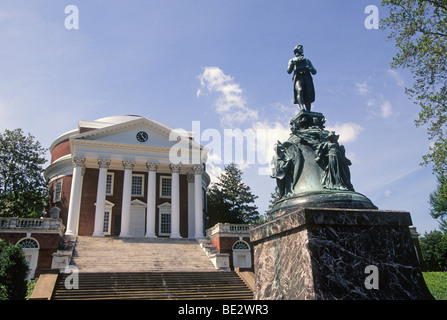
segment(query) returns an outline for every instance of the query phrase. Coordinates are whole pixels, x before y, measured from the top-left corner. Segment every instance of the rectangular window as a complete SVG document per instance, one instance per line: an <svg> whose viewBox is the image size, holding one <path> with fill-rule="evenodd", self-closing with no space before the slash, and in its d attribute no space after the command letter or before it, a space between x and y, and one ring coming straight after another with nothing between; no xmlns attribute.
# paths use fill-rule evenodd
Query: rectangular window
<svg viewBox="0 0 447 320"><path fill-rule="evenodd" d="M105 235L110 235L111 216L111 211L105 211L104 214L104 218L103 231Z"/></svg>
<svg viewBox="0 0 447 320"><path fill-rule="evenodd" d="M171 231L171 214L169 213L160 213L160 235L170 235Z"/></svg>
<svg viewBox="0 0 447 320"><path fill-rule="evenodd" d="M106 184L106 195L113 195L113 190L114 174L112 173L107 173Z"/></svg>
<svg viewBox="0 0 447 320"><path fill-rule="evenodd" d="M165 198L171 198L171 177L161 177L160 190L160 197Z"/></svg>
<svg viewBox="0 0 447 320"><path fill-rule="evenodd" d="M143 187L144 179L144 175L133 175L132 178L132 196L144 196L144 191Z"/></svg>
<svg viewBox="0 0 447 320"><path fill-rule="evenodd" d="M54 185L54 192L53 199L53 203L59 202L61 201L62 187L62 180L57 180Z"/></svg>

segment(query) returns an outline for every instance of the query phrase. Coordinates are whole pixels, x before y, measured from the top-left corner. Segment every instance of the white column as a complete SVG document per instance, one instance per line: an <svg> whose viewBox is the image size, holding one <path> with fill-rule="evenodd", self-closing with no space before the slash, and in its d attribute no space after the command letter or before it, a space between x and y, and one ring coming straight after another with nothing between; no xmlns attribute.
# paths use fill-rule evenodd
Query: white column
<svg viewBox="0 0 447 320"><path fill-rule="evenodd" d="M170 166L172 174L171 197L171 234L170 238L181 238L180 233L180 190L179 175L181 167L181 164L171 164Z"/></svg>
<svg viewBox="0 0 447 320"><path fill-rule="evenodd" d="M73 171L71 190L67 223L67 228L66 235L77 235L78 224L79 218L81 199L82 178L82 174L83 166L85 162L85 158L75 156L72 158L73 166L74 166Z"/></svg>
<svg viewBox="0 0 447 320"><path fill-rule="evenodd" d="M193 170L195 178L194 187L194 197L195 219L195 238L204 238L203 227L203 204L202 181L202 175L204 171L203 165L194 165Z"/></svg>
<svg viewBox="0 0 447 320"><path fill-rule="evenodd" d="M148 183L147 187L148 193L147 206L146 229L146 237L151 238L156 238L155 230L156 212L156 172L158 168L158 164L155 162L147 162L146 164L148 171Z"/></svg>
<svg viewBox="0 0 447 320"><path fill-rule="evenodd" d="M193 173L188 173L187 175L188 189L188 238L194 238L195 236L195 223L194 196L194 187L195 177Z"/></svg>
<svg viewBox="0 0 447 320"><path fill-rule="evenodd" d="M123 161L124 173L123 190L122 203L121 224L121 228L120 237L130 237L129 231L130 225L131 198L132 178L132 171L136 161Z"/></svg>
<svg viewBox="0 0 447 320"><path fill-rule="evenodd" d="M86 169L84 165L81 170L81 183L80 190L79 192L80 196L78 200L79 213L76 222L76 234L78 234L79 223L81 210L82 195L83 185L83 181Z"/></svg>
<svg viewBox="0 0 447 320"><path fill-rule="evenodd" d="M103 237L104 235L103 229L104 225L104 216L105 208L106 192L107 174L107 170L110 164L111 160L107 159L100 158L98 159L99 171L98 181L96 202L95 217L94 232L92 236L97 237Z"/></svg>

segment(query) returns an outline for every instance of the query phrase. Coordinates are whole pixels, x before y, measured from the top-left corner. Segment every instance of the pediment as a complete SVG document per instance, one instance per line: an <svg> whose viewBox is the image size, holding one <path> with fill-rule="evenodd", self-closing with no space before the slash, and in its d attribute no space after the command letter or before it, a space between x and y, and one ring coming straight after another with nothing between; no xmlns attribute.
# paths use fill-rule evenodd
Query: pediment
<svg viewBox="0 0 447 320"><path fill-rule="evenodd" d="M166 202L157 206L159 209L169 209L170 211L171 207L171 204L168 202Z"/></svg>
<svg viewBox="0 0 447 320"><path fill-rule="evenodd" d="M160 163L173 163L172 156L177 157L173 160L185 163L198 163L201 159L205 159L208 149L193 140L194 135L188 131L175 129L155 120L139 117L125 117L126 121L115 123L109 123L98 121L88 122L82 120L83 126L80 125L80 133L69 137L71 153L81 155L87 159L86 166L97 166L97 158L107 158L112 159L111 167L122 167L122 160L131 159L141 163L139 170L146 170L143 164L147 161L156 161ZM200 152L194 152L195 149Z"/></svg>
<svg viewBox="0 0 447 320"><path fill-rule="evenodd" d="M85 132L71 137L70 140L87 141L109 144L126 145L161 147L170 148L178 141L170 141L170 136L172 131L169 127L161 125L158 123L144 118L140 118L135 120L91 130Z"/></svg>
<svg viewBox="0 0 447 320"><path fill-rule="evenodd" d="M70 141L90 141L103 142L109 144L144 146L162 147L169 148L180 142L190 144L193 149L202 149L203 147L194 141L195 133L181 129L175 129L161 122L144 118L137 118L137 119L121 123L108 125L100 122L97 123L97 129L93 129L91 124L88 131L70 137Z"/></svg>
<svg viewBox="0 0 447 320"><path fill-rule="evenodd" d="M131 201L131 206L134 207L143 207L143 208L147 207L147 204L137 199L135 199Z"/></svg>
<svg viewBox="0 0 447 320"><path fill-rule="evenodd" d="M112 208L116 205L115 204L107 200L105 200L105 208ZM96 202L94 204L96 207Z"/></svg>

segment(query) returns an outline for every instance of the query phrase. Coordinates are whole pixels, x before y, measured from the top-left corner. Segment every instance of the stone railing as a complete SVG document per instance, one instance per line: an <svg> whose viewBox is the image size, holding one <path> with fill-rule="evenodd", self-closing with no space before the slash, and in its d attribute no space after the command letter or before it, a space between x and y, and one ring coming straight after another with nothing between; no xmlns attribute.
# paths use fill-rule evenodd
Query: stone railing
<svg viewBox="0 0 447 320"><path fill-rule="evenodd" d="M16 218L18 217L10 218L0 217L0 231L3 230L31 230L54 231L63 232L65 227L64 226L61 219L41 218Z"/></svg>
<svg viewBox="0 0 447 320"><path fill-rule="evenodd" d="M206 231L206 236L209 237L212 235L219 233L242 234L249 234L250 230L254 228L254 226L249 224L237 224L223 223L219 223L214 226Z"/></svg>

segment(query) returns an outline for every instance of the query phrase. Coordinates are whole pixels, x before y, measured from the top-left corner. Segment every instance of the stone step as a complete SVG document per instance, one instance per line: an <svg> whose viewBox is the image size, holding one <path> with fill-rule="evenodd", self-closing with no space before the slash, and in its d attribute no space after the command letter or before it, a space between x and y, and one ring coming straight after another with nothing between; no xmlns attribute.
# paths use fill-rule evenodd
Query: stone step
<svg viewBox="0 0 447 320"><path fill-rule="evenodd" d="M52 298L55 300L72 299L80 300L121 299L191 299L195 300L200 299L253 299L253 293L235 272L222 272L215 271L211 272L142 272L120 273L115 272L105 273L78 273L78 288L69 290L65 286L65 280L68 275L60 274L56 284Z"/></svg>
<svg viewBox="0 0 447 320"><path fill-rule="evenodd" d="M217 271L213 264L204 252L197 241L193 239L168 239L130 238L104 238L84 237L80 236L77 240L72 259L71 264L77 267L80 272L99 272L166 271Z"/></svg>

